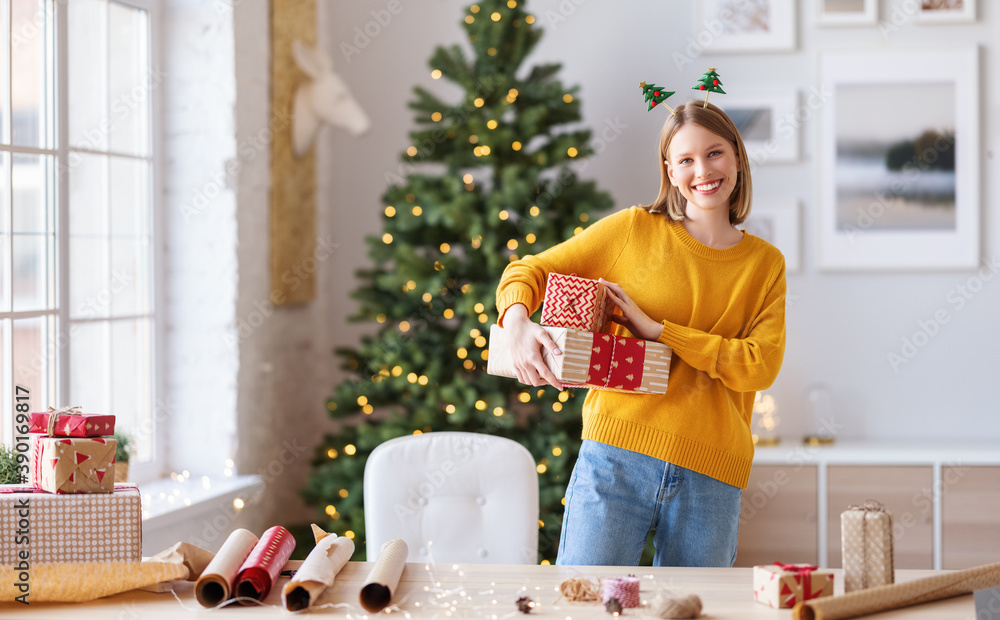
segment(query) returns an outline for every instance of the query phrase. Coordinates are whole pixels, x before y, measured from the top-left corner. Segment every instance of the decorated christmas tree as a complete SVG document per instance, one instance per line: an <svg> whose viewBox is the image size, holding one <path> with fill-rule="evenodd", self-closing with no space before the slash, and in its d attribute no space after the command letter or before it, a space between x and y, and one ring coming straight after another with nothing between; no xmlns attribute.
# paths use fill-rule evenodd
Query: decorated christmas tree
<svg viewBox="0 0 1000 620"><path fill-rule="evenodd" d="M722 84L719 75L714 68L710 68L698 81L696 85L691 88L694 90L700 90L705 91L705 105L707 108L708 98L710 93L726 94L722 88Z"/></svg>
<svg viewBox="0 0 1000 620"><path fill-rule="evenodd" d="M677 91L668 91L661 87L651 84L647 84L645 81L640 83L643 93L644 99L648 104L647 111L652 110L656 105L661 103L673 113L672 108L663 102Z"/></svg>
<svg viewBox="0 0 1000 620"><path fill-rule="evenodd" d="M525 446L536 459L540 490L539 559L555 559L563 509L563 495L579 446L581 392L527 387L514 380L486 374L489 325L496 323L495 291L504 267L520 256L545 249L577 233L613 205L609 195L577 177L573 164L591 154L589 131L569 126L581 119L577 88L564 86L557 78L559 64L522 65L542 35L532 15L517 0L485 0L466 9L463 18L469 46L437 47L429 62L432 78L454 82L465 94L448 102L426 88L416 87L409 106L415 112L411 143L401 158L400 175L391 174L383 200L383 232L367 239L372 267L358 272L359 286L352 295L360 305L352 320L374 324L376 333L362 337L359 347L337 350L350 377L336 386L326 408L339 425L338 434L326 436L303 495L317 509L325 529L356 539L356 560L366 556L362 486L366 457L375 446L397 436L435 431L481 432L512 438Z"/></svg>

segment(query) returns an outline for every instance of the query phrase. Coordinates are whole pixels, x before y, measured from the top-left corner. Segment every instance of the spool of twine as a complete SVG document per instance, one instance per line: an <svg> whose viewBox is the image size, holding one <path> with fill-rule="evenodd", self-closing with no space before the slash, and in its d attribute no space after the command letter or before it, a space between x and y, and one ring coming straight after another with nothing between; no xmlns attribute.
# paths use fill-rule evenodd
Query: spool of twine
<svg viewBox="0 0 1000 620"><path fill-rule="evenodd" d="M617 598L623 608L632 608L640 606L640 582L638 577L629 576L618 578L607 578L603 580L602 587L602 601L606 603L610 598Z"/></svg>
<svg viewBox="0 0 1000 620"><path fill-rule="evenodd" d="M667 619L694 619L700 616L702 609L701 599L696 595L677 595L661 592L654 597L648 604L649 611L657 617Z"/></svg>
<svg viewBox="0 0 1000 620"><path fill-rule="evenodd" d="M570 578L562 582L559 587L560 594L571 602L596 602L601 600L598 584L584 578Z"/></svg>

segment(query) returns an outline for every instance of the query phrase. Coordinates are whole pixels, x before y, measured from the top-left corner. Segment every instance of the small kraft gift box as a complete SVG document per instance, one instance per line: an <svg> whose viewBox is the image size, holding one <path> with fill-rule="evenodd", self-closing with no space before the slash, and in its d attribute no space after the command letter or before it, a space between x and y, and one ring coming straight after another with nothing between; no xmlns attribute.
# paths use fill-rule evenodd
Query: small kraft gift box
<svg viewBox="0 0 1000 620"><path fill-rule="evenodd" d="M776 562L770 565L758 565L753 568L754 600L774 608L792 608L799 602L833 595L834 585L834 576L832 572L807 564L785 564Z"/></svg>
<svg viewBox="0 0 1000 620"><path fill-rule="evenodd" d="M857 590L894 583L894 559L892 514L879 501L868 500L863 503L849 506L841 515L843 568L845 593Z"/></svg>
<svg viewBox="0 0 1000 620"><path fill-rule="evenodd" d="M591 332L604 332L610 321L610 316L615 306L608 293L608 287L596 280L549 272L547 279L540 323L544 326L561 327Z"/></svg>
<svg viewBox="0 0 1000 620"><path fill-rule="evenodd" d="M111 493L114 489L114 466L117 441L110 438L83 438L51 437L43 435L32 435L33 448L32 461L32 478L35 488L51 493Z"/></svg>
<svg viewBox="0 0 1000 620"><path fill-rule="evenodd" d="M115 484L113 493L85 494L53 494L42 492L30 485L0 485L0 555L0 564L14 565L26 551L33 563L140 561L142 552L142 525L140 492L135 484Z"/></svg>
<svg viewBox="0 0 1000 620"><path fill-rule="evenodd" d="M544 361L564 386L633 393L662 394L666 393L672 349L661 343L608 334L587 332L559 327L542 326L562 351L561 355L544 354ZM505 331L497 325L492 325L490 335L487 373L498 376L516 377Z"/></svg>

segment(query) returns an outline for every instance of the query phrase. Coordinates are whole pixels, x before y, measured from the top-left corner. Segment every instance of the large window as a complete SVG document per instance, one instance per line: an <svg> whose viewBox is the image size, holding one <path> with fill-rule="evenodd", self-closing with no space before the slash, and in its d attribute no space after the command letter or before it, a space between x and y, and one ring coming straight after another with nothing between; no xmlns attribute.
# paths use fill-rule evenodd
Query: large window
<svg viewBox="0 0 1000 620"><path fill-rule="evenodd" d="M151 465L156 462L155 428L157 311L154 280L157 157L154 104L163 76L157 72L154 43L155 0L0 0L0 257L0 380L3 418L2 439L10 445L14 429L15 386L29 389L31 410L43 410L50 405L80 405L88 412L116 414L119 426L136 439L133 463Z"/></svg>

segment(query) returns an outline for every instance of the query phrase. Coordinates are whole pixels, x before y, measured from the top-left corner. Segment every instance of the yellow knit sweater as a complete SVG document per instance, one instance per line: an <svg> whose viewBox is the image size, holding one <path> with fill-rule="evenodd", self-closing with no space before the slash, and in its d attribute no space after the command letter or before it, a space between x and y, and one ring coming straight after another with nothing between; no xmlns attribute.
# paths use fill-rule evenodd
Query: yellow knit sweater
<svg viewBox="0 0 1000 620"><path fill-rule="evenodd" d="M583 408L583 438L642 453L704 474L741 488L746 486L754 454L749 425L756 391L768 388L777 376L784 355L786 286L784 258L776 248L747 232L737 245L723 250L711 248L695 240L681 224L635 206L608 216L567 241L537 255L524 257L506 267L496 294L500 320L511 305L522 302L533 314L542 303L547 273L554 272L618 283L646 314L664 325L659 341L674 349L667 392L663 395L627 394L595 390L588 391ZM633 335L616 324L615 334Z"/></svg>

